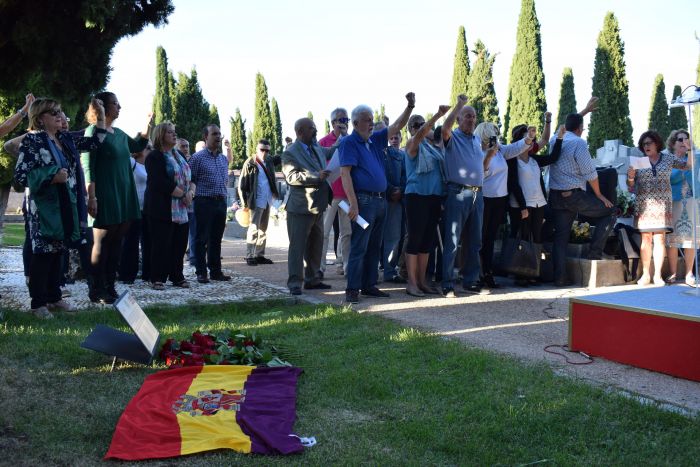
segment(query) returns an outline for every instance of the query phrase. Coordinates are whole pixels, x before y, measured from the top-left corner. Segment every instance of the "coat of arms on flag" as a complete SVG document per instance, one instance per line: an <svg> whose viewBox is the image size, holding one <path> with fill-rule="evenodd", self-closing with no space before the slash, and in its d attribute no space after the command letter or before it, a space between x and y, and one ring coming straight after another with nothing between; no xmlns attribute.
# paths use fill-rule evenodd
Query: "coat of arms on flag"
<svg viewBox="0 0 700 467"><path fill-rule="evenodd" d="M213 365L182 368L162 371L148 376L139 391L127 406L118 423L109 449L105 457L127 460L136 460L171 457L218 449L231 449L246 453L273 454L289 454L303 451L301 439L293 435L296 399L296 381L302 369L290 367L260 367L225 365Z"/></svg>

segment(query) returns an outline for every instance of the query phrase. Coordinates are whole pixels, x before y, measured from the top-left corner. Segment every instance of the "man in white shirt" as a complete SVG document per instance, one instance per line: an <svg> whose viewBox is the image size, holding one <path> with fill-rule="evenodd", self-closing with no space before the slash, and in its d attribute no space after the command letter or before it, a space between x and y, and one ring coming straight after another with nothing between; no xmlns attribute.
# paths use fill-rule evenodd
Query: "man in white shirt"
<svg viewBox="0 0 700 467"><path fill-rule="evenodd" d="M266 235L271 205L274 200L279 198L275 177L275 170L272 158L268 156L271 149L270 141L261 138L257 144L256 155L247 159L242 168L238 187L241 209L250 210L251 212L246 242L247 246L246 261L249 266L255 266L261 264L274 264L271 260L264 256L266 241Z"/></svg>

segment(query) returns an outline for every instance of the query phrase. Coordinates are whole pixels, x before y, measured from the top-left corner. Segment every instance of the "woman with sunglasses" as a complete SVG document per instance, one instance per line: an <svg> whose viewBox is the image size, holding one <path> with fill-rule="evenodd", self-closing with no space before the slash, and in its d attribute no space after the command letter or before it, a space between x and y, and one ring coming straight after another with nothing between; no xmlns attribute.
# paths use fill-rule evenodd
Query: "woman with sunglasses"
<svg viewBox="0 0 700 467"><path fill-rule="evenodd" d="M699 205L696 199L698 186L693 191L692 184L692 175L690 170L681 170L673 168L670 178L672 197L673 232L666 235L670 276L666 279L667 283L674 283L677 279L677 273L678 251L681 247L684 251L685 277L685 283L689 285L695 285L695 277L693 273L693 268L695 260L695 250L700 247L700 212ZM687 161L690 142L688 130L680 129L672 131L667 141L667 148L666 153ZM697 234L694 245L693 232L693 222L697 222L695 226ZM693 207L695 211L695 219L693 215ZM698 158L696 154L696 163Z"/></svg>
<svg viewBox="0 0 700 467"><path fill-rule="evenodd" d="M450 107L442 104L435 115L427 121L421 115L412 115L408 122L408 128L411 135L407 143L405 155L406 179L405 197L407 236L405 260L408 279L406 293L413 296L422 297L426 294L439 294L438 290L431 286L426 279L426 273L430 251L434 247L439 218L445 193L445 182L444 155L442 151L426 141L426 137L431 138L433 134L432 128L439 118L446 114Z"/></svg>
<svg viewBox="0 0 700 467"><path fill-rule="evenodd" d="M635 227L641 232L642 238L640 253L643 270L642 276L638 281L638 285L649 285L652 281L651 272L651 261L653 256L654 270L653 285L664 285L661 270L665 254L665 235L673 230L672 225L672 197L670 180L672 169L686 170L692 167L692 159L684 160L673 154L662 152L663 146L661 136L655 131L646 131L641 136L638 142L638 149L646 155L650 164L649 168L636 170L630 166L627 173L627 180L628 190L636 192L635 205Z"/></svg>
<svg viewBox="0 0 700 467"><path fill-rule="evenodd" d="M183 274L183 261L188 239L188 208L192 203L196 187L191 181L191 170L184 158L175 148L177 137L173 123L166 122L157 125L153 133L154 141L154 149L146 159L147 183L144 199L144 213L149 226L151 241L151 285L154 290L162 290L168 277L175 287L189 288L189 284Z"/></svg>
<svg viewBox="0 0 700 467"><path fill-rule="evenodd" d="M108 92L101 92L95 96L104 103L105 113L105 122L107 133L103 145L96 149L82 154L82 161L88 192L88 212L92 220L93 236L93 246L91 259L92 273L89 296L90 300L97 303L113 304L117 297L115 286L116 274L121 253L122 240L128 231L132 220L139 219L141 215L134 178L130 162L130 155L143 150L148 145L148 134L153 121L150 114L147 129L134 139L121 130L112 125L119 116L121 107L115 94ZM92 135L95 130L95 121L88 116L88 122L92 124L85 131L86 136Z"/></svg>
<svg viewBox="0 0 700 467"><path fill-rule="evenodd" d="M62 130L63 124L63 115L58 102L52 99L41 98L35 100L29 108L30 132L22 139L14 175L15 183L29 189L27 212L32 250L32 255L29 270L29 285L32 313L39 318L47 319L53 317L50 309L66 311L72 311L72 307L61 298L60 283L62 268L62 257L68 244L79 239L80 235L78 208L79 150L96 150L105 139L105 115L102 102L96 99L92 100L88 114L95 122L94 136L81 137Z"/></svg>

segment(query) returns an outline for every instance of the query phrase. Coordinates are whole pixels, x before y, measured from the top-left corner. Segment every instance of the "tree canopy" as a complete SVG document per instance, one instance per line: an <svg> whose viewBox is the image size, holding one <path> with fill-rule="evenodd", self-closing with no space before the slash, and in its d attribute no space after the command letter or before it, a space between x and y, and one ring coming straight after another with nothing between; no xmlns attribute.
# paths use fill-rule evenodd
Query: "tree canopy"
<svg viewBox="0 0 700 467"><path fill-rule="evenodd" d="M495 60L495 55L491 55L486 47L480 39L475 44L473 52L476 56L476 60L469 76L469 81L467 94L468 98L468 103L475 109L478 122L493 122L500 127L500 119L497 99L494 86L493 71L493 67Z"/></svg>
<svg viewBox="0 0 700 467"><path fill-rule="evenodd" d="M592 113L588 130L588 143L591 154L595 157L597 149L603 146L605 140L621 139L625 145L633 146L632 135L632 125L629 116L629 87L625 69L624 52L624 44L621 38L618 22L613 12L608 12L605 17L603 27L598 37L595 58L593 81L593 95L599 98L597 111Z"/></svg>
<svg viewBox="0 0 700 467"><path fill-rule="evenodd" d="M574 80L572 69L566 66L563 71L560 89L560 93L558 111L555 129L556 128L565 123L566 117L570 114L577 112L576 103Z"/></svg>
<svg viewBox="0 0 700 467"><path fill-rule="evenodd" d="M454 61L453 70L452 87L451 92L450 103L453 107L457 101L457 97L461 94L467 94L468 88L468 80L470 72L470 67L466 34L464 26L460 26L458 32Z"/></svg>
<svg viewBox="0 0 700 467"><path fill-rule="evenodd" d="M504 127L502 134L510 141L510 129L519 124L535 125L540 133L544 125L543 115L547 108L545 93L545 78L543 74L540 26L536 13L534 0L522 0L516 39L516 48L511 66Z"/></svg>
<svg viewBox="0 0 700 467"><path fill-rule="evenodd" d="M662 73L658 74L655 79L651 100L649 118L648 129L657 131L665 142L670 132L668 115L669 113L668 104L665 93L665 85Z"/></svg>
<svg viewBox="0 0 700 467"><path fill-rule="evenodd" d="M677 108L670 109L669 114L669 129L672 130L684 129L688 130L688 122L686 114L686 108ZM673 90L672 101L676 99L682 93L681 86L675 85Z"/></svg>

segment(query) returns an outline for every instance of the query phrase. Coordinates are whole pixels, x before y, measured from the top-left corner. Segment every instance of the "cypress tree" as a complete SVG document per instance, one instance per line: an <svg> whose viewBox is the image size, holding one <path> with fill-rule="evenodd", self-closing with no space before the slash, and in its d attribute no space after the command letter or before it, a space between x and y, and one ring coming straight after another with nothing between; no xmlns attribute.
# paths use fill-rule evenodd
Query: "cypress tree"
<svg viewBox="0 0 700 467"><path fill-rule="evenodd" d="M503 136L510 140L510 129L519 124L527 124L536 125L540 133L543 126L543 115L546 110L545 81L542 65L540 26L536 13L534 0L522 0L521 9L517 30L516 49L511 66L506 111L504 122Z"/></svg>
<svg viewBox="0 0 700 467"><path fill-rule="evenodd" d="M261 73L257 73L256 77L255 98L255 116L252 137L252 147L253 151L249 154L254 154L257 143L260 139L266 139L272 141L274 137L274 133L271 113L269 103L268 92L264 77Z"/></svg>
<svg viewBox="0 0 700 467"><path fill-rule="evenodd" d="M253 135L249 129L246 133L246 139L247 151L248 157L253 156L256 154L257 141L253 139Z"/></svg>
<svg viewBox="0 0 700 467"><path fill-rule="evenodd" d="M476 60L469 76L467 97L469 105L475 109L478 122L492 122L500 126L500 121L498 104L495 92L493 74L493 67L495 60L495 55L491 55L486 47L480 39L475 44L473 52L476 56Z"/></svg>
<svg viewBox="0 0 700 467"><path fill-rule="evenodd" d="M172 107L170 83L170 78L168 68L167 54L162 46L158 46L156 50L156 89L153 104L154 119L156 124L172 119Z"/></svg>
<svg viewBox="0 0 700 467"><path fill-rule="evenodd" d="M307 114L307 118L311 119L313 122L314 118L312 111L308 111Z"/></svg>
<svg viewBox="0 0 700 467"><path fill-rule="evenodd" d="M233 157L230 166L231 169L240 169L247 157L246 152L246 142L245 121L242 117L239 108L236 108L235 115L234 117L230 118L230 133L231 137L230 141L231 145L231 149Z"/></svg>
<svg viewBox="0 0 700 467"><path fill-rule="evenodd" d="M555 129L556 128L565 123L566 117L570 114L577 112L573 72L571 68L567 67L563 71L560 90L560 92L558 112Z"/></svg>
<svg viewBox="0 0 700 467"><path fill-rule="evenodd" d="M326 135L330 133L330 124L327 118L326 120L325 118L324 123L324 135Z"/></svg>
<svg viewBox="0 0 700 467"><path fill-rule="evenodd" d="M599 97L597 112L592 113L588 129L588 144L590 153L595 157L597 149L603 146L605 140L616 139L621 139L625 145L633 146L631 121L629 117L629 88L625 70L624 51L624 44L620 36L619 24L613 12L608 12L605 17L603 27L598 37L595 58L592 95Z"/></svg>
<svg viewBox="0 0 700 467"><path fill-rule="evenodd" d="M212 123L217 125L217 126L221 127L220 118L218 111L218 108L214 105L212 104L209 109L209 116L208 123Z"/></svg>
<svg viewBox="0 0 700 467"><path fill-rule="evenodd" d="M453 69L452 85L450 102L453 107L457 101L457 96L461 94L467 94L468 88L468 82L470 71L470 67L466 34L464 26L459 26Z"/></svg>
<svg viewBox="0 0 700 467"><path fill-rule="evenodd" d="M688 122L686 114L685 108L674 108L669 110L669 130L688 129ZM675 85L673 91L672 101L674 100L682 93L680 85Z"/></svg>
<svg viewBox="0 0 700 467"><path fill-rule="evenodd" d="M210 110L208 102L204 98L198 80L196 69L193 68L190 77L183 73L179 73L176 89L173 120L177 127L178 135L186 139L191 142L202 140L202 130L206 125L210 123Z"/></svg>
<svg viewBox="0 0 700 467"><path fill-rule="evenodd" d="M375 110L374 115L374 122L378 122L384 119L385 115L385 105L382 103L379 108Z"/></svg>
<svg viewBox="0 0 700 467"><path fill-rule="evenodd" d="M271 141L271 154L281 154L284 149L282 142L282 127L280 114L277 102L275 98L272 98L271 103L271 112L273 131L273 137Z"/></svg>
<svg viewBox="0 0 700 467"><path fill-rule="evenodd" d="M661 136L664 141L668 136L670 132L669 127L668 108L668 104L665 93L665 85L662 74L658 74L655 79L654 88L651 99L649 118L648 129L657 131Z"/></svg>

